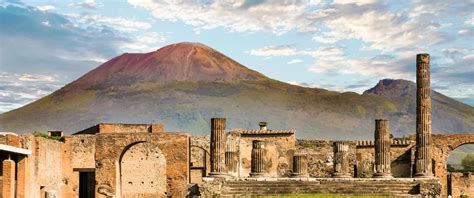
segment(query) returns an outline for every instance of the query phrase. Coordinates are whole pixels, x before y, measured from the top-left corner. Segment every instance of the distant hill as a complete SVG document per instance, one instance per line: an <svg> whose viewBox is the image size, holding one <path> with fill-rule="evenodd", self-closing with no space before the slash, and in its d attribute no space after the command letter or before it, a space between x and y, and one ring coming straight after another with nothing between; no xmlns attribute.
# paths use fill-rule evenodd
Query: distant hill
<svg viewBox="0 0 474 198"><path fill-rule="evenodd" d="M139 54L128 53L114 58L98 67L75 81L49 95L22 107L0 115L0 130L21 132L42 131L50 129L61 129L69 133L75 132L101 122L142 123L160 122L165 124L167 131L185 131L195 133L209 133L210 117L226 117L228 121L228 128L257 128L258 121L269 121L269 127L281 129L292 128L297 130L297 136L307 138L364 139L373 138L374 118L390 118L391 132L398 136L414 134L415 128L415 83L403 80L382 80L373 88L361 95L353 92L342 93L315 88L300 87L271 79L255 71L249 69L214 49L198 43L179 43L164 47L154 52ZM433 92L433 128L434 132L453 133L474 133L474 108L447 97L437 92Z"/></svg>

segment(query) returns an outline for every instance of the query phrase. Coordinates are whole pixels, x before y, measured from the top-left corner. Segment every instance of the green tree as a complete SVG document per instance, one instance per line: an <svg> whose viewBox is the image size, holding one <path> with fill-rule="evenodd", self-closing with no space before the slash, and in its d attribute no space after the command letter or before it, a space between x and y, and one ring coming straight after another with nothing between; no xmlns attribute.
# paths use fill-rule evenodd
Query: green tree
<svg viewBox="0 0 474 198"><path fill-rule="evenodd" d="M474 170L474 154L468 154L463 158L461 163L465 170Z"/></svg>

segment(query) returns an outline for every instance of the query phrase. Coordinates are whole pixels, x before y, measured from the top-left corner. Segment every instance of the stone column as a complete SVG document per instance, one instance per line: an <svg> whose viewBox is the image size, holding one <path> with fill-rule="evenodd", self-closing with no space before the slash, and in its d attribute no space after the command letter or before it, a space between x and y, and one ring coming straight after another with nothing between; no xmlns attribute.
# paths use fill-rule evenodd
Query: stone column
<svg viewBox="0 0 474 198"><path fill-rule="evenodd" d="M227 170L228 175L237 176L238 164L238 160L237 145L237 139L238 137L233 134L228 133L227 136L226 148L225 157L225 163Z"/></svg>
<svg viewBox="0 0 474 198"><path fill-rule="evenodd" d="M375 170L374 177L380 178L381 177L392 177L391 172L391 160L390 151L391 143L389 127L389 121L387 120L379 119L375 121L375 140L374 144L375 150Z"/></svg>
<svg viewBox="0 0 474 198"><path fill-rule="evenodd" d="M308 168L307 155L303 154L295 154L293 158L293 173L290 175L293 177L309 177L308 172Z"/></svg>
<svg viewBox="0 0 474 198"><path fill-rule="evenodd" d="M255 140L252 142L253 148L252 146L251 161L251 171L250 176L253 177L263 177L265 174L265 160L264 162L265 154L265 145L264 141L259 140Z"/></svg>
<svg viewBox="0 0 474 198"><path fill-rule="evenodd" d="M349 169L348 154L349 146L346 142L342 142L341 141L337 142L334 142L333 146L334 152L334 170L333 177L342 178L347 177L351 177L351 174L349 173Z"/></svg>
<svg viewBox="0 0 474 198"><path fill-rule="evenodd" d="M28 168L28 157L26 156L22 156L18 158L17 170L18 174L17 175L17 198L26 198L26 191L28 183L27 184Z"/></svg>
<svg viewBox="0 0 474 198"><path fill-rule="evenodd" d="M416 104L416 144L415 167L415 177L432 177L431 148L431 128L432 118L431 109L430 86L430 70L429 66L430 62L430 58L429 54L418 54L416 60L417 60L416 64L417 69L416 78L417 83Z"/></svg>
<svg viewBox="0 0 474 198"><path fill-rule="evenodd" d="M225 176L226 174L225 156L226 142L226 131L225 133L226 125L226 118L211 118L211 131L210 150L211 160L210 158L211 167L211 171L208 175L215 177Z"/></svg>
<svg viewBox="0 0 474 198"><path fill-rule="evenodd" d="M2 196L4 198L14 198L15 196L15 163L14 161L10 159L7 159L3 161L3 165L2 169L3 173Z"/></svg>

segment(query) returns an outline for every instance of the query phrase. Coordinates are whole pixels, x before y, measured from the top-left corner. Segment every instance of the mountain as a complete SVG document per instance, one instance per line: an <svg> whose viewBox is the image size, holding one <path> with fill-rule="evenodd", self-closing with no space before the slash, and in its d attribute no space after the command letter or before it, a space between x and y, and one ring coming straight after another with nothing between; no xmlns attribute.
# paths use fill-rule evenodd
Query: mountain
<svg viewBox="0 0 474 198"><path fill-rule="evenodd" d="M139 54L126 53L110 60L73 82L49 95L22 107L0 115L0 131L15 131L20 133L53 129L61 129L70 134L101 122L146 123L164 123L167 131L182 131L209 134L210 117L226 117L228 121L228 128L258 128L258 121L269 121L269 128L280 129L296 128L298 137L311 138L362 139L373 138L374 118L389 118L392 132L395 136L412 135L415 130L415 83L402 80L382 80L373 88L361 95L353 92L342 93L315 88L309 88L292 85L271 79L255 71L249 69L214 49L198 43L179 43L164 47L154 52ZM474 133L474 108L433 91L433 128L434 132L457 133Z"/></svg>

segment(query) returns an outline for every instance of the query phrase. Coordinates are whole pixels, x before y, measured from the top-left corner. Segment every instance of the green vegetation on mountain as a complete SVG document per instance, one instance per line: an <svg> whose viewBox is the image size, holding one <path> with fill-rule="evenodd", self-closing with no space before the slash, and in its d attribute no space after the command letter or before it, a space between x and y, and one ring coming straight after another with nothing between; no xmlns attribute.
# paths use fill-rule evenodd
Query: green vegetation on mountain
<svg viewBox="0 0 474 198"><path fill-rule="evenodd" d="M0 115L0 130L21 132L42 131L53 129L62 129L69 133L78 131L101 122L142 123L164 123L167 131L184 131L200 134L209 134L209 123L211 117L226 117L228 121L228 128L258 128L258 121L268 121L269 128L280 129L296 128L298 137L347 139L364 139L373 138L374 119L385 118L390 120L391 131L397 136L415 134L415 83L402 80L383 80L375 87L361 95L353 92L340 93L322 89L301 87L270 79L257 72L250 70L222 54L204 45L191 43L181 43L165 47L157 51L145 54L124 54L105 63L77 80L46 97L20 108ZM459 133L474 133L474 108L451 99L433 91L433 128L434 132Z"/></svg>

